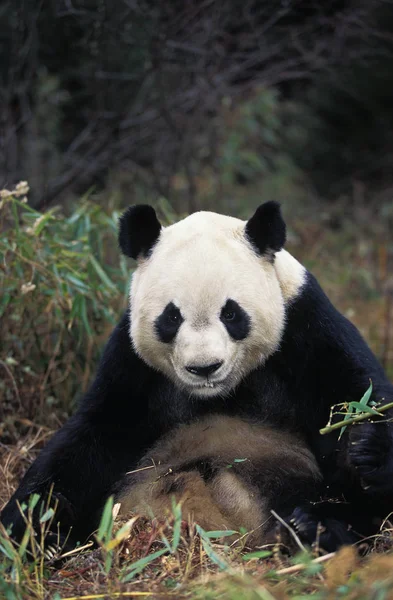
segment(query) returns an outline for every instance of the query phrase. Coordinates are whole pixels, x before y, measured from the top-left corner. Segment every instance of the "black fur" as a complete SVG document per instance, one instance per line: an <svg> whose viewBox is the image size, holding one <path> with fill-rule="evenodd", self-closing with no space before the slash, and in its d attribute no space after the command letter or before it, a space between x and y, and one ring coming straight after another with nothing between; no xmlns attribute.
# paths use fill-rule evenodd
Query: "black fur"
<svg viewBox="0 0 393 600"><path fill-rule="evenodd" d="M286 226L281 214L280 206L277 202L271 201L263 204L258 207L255 213L249 220L246 225L246 235L253 246L261 256L265 254L270 255L282 249L286 240Z"/></svg>
<svg viewBox="0 0 393 600"><path fill-rule="evenodd" d="M225 326L230 336L234 339L238 341L245 339L249 335L251 327L251 321L249 316L246 312L236 301L229 299L221 310L220 319Z"/></svg>
<svg viewBox="0 0 393 600"><path fill-rule="evenodd" d="M155 329L158 339L164 343L169 343L173 341L181 325L184 320L178 308L174 303L170 302L161 314L155 321Z"/></svg>
<svg viewBox="0 0 393 600"><path fill-rule="evenodd" d="M161 229L161 225L158 220L154 209L148 205L136 205L130 207L124 212L119 221L119 245L124 255L136 260L140 255L147 257L150 253L160 234Z"/></svg>
<svg viewBox="0 0 393 600"><path fill-rule="evenodd" d="M303 521L302 535L306 541L312 541L316 520L321 520L334 530L328 541L331 546L342 544L340 535L353 520L358 533L368 535L378 527L378 519L386 517L393 509L393 437L391 423L350 426L339 443L336 432L322 437L318 431L328 421L331 405L348 400L359 400L369 386L369 379L373 381L373 400L393 401L393 389L383 370L355 327L334 308L312 275L308 274L306 282L299 296L288 306L286 327L280 349L265 364L248 375L228 397L193 402L163 375L148 367L133 351L129 337L129 314L124 316L108 341L95 380L76 413L52 439L28 471L0 517L6 526L14 523L13 533L19 539L25 527L16 504L34 492L46 495L53 483L55 493L61 494L63 511L59 516L63 533L72 525L71 539L83 541L97 527L100 513L105 501L125 472L134 469L143 454L161 435L180 423L186 423L204 414L219 413L236 415L302 433L316 456L324 477L324 487L319 491L322 499L336 498L349 507L344 518L336 507L321 505L316 517L311 507L299 508L298 520ZM279 242L270 239L269 244L277 249Z"/></svg>

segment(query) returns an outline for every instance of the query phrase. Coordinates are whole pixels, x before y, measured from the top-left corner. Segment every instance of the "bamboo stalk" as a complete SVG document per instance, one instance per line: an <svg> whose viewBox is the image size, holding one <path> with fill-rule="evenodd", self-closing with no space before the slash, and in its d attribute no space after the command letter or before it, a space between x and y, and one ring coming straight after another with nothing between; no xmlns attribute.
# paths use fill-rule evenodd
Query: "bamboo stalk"
<svg viewBox="0 0 393 600"><path fill-rule="evenodd" d="M372 416L370 412L366 412L361 414L325 427L319 430L319 434L323 435L327 434L333 431L352 424L363 421ZM393 401L381 407L378 407L375 414L377 415L386 411L393 408Z"/></svg>

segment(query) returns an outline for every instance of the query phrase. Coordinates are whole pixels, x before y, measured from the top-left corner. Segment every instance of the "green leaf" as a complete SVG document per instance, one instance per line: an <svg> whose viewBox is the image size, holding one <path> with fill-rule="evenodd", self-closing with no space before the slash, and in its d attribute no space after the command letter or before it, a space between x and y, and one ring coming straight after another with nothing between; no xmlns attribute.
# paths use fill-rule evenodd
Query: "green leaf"
<svg viewBox="0 0 393 600"><path fill-rule="evenodd" d="M357 413L364 413L366 412L373 415L377 415L380 414L376 409L369 406L360 402L350 401L349 406L356 410Z"/></svg>
<svg viewBox="0 0 393 600"><path fill-rule="evenodd" d="M68 273L65 276L65 278L78 288L86 292L90 292L91 291L89 287L81 280L73 275L72 275Z"/></svg>
<svg viewBox="0 0 393 600"><path fill-rule="evenodd" d="M233 530L219 530L209 531L207 532L203 530L203 534L200 535L203 537L209 539L217 539L225 537L228 537L236 534L237 532Z"/></svg>
<svg viewBox="0 0 393 600"><path fill-rule="evenodd" d="M95 258L91 255L90 257L90 261L97 274L102 281L107 287L116 292L117 292L117 289L113 282L111 281L101 266Z"/></svg>
<svg viewBox="0 0 393 600"><path fill-rule="evenodd" d="M20 230L19 223L19 219L17 210L14 198L12 201L11 208L13 215L14 222L16 234L17 234L17 237L19 237Z"/></svg>
<svg viewBox="0 0 393 600"><path fill-rule="evenodd" d="M236 463L240 463L244 462L248 460L248 458L244 458L240 459L241 458L235 458L233 462Z"/></svg>
<svg viewBox="0 0 393 600"><path fill-rule="evenodd" d="M26 552L26 549L31 537L31 532L29 526L27 525L21 542L18 549L18 553L20 557L24 557Z"/></svg>
<svg viewBox="0 0 393 600"><path fill-rule="evenodd" d="M261 550L262 551L257 551L248 553L242 556L242 560L246 561L249 560L256 558L258 559L265 558L272 556L273 553L271 551Z"/></svg>
<svg viewBox="0 0 393 600"><path fill-rule="evenodd" d="M0 548L0 552L2 552L8 559L13 560L15 557L15 550L11 543L6 539L5 538L1 538Z"/></svg>
<svg viewBox="0 0 393 600"><path fill-rule="evenodd" d="M377 412L367 405L370 399L373 387L370 379L370 385L369 387L359 402L359 403L353 401L348 404L348 412L344 415L343 421L347 421L351 418L354 411L359 412L368 412L371 414L378 414ZM344 426L340 429L340 433L338 439L339 441L348 426Z"/></svg>
<svg viewBox="0 0 393 600"><path fill-rule="evenodd" d="M229 566L227 562L223 559L215 552L210 544L207 540L202 537L201 539L202 543L202 545L206 553L210 560L218 566L222 570L228 570Z"/></svg>
<svg viewBox="0 0 393 600"><path fill-rule="evenodd" d="M28 508L31 511L33 511L37 504L40 498L40 495L38 494L32 494L29 499Z"/></svg>
<svg viewBox="0 0 393 600"><path fill-rule="evenodd" d="M369 387L359 402L360 404L364 406L367 405L372 393L373 387L371 379L370 381L370 385Z"/></svg>
<svg viewBox="0 0 393 600"><path fill-rule="evenodd" d="M177 549L179 544L181 533L181 522L182 520L181 505L176 503L174 498L172 498L172 509L175 519L173 527L172 550L173 554Z"/></svg>
<svg viewBox="0 0 393 600"><path fill-rule="evenodd" d="M107 501L104 508L101 519L97 534L97 539L100 541L104 540L107 541L109 540L112 532L113 522L112 512L113 510L113 496L110 496Z"/></svg>
<svg viewBox="0 0 393 600"><path fill-rule="evenodd" d="M55 512L53 508L49 508L40 519L40 523L44 523L49 520L54 516Z"/></svg>
<svg viewBox="0 0 393 600"><path fill-rule="evenodd" d="M93 333L88 320L87 311L86 297L82 296L80 298L80 303L81 315L82 321L85 327L86 331L89 336L94 334Z"/></svg>
<svg viewBox="0 0 393 600"><path fill-rule="evenodd" d="M105 556L104 567L105 572L108 576L110 570L112 566L113 558L113 552L107 552Z"/></svg>
<svg viewBox="0 0 393 600"><path fill-rule="evenodd" d="M352 416L352 414L353 410L351 408L345 415L343 419L343 421L345 421L349 420ZM338 439L339 441L347 428L347 426L343 426L342 428L341 426L340 433Z"/></svg>
<svg viewBox="0 0 393 600"><path fill-rule="evenodd" d="M122 583L126 583L135 577L139 573L148 565L155 560L168 552L168 548L164 548L157 551L145 557L140 559L134 563L130 565L127 569L128 572L121 580Z"/></svg>
<svg viewBox="0 0 393 600"><path fill-rule="evenodd" d="M52 219L54 210L52 209L42 215L37 219L36 224L33 225L33 234L35 237L39 236L42 231L49 221Z"/></svg>
<svg viewBox="0 0 393 600"><path fill-rule="evenodd" d="M74 297L70 314L70 320L71 320L76 317L81 317L81 302L82 296L78 294Z"/></svg>

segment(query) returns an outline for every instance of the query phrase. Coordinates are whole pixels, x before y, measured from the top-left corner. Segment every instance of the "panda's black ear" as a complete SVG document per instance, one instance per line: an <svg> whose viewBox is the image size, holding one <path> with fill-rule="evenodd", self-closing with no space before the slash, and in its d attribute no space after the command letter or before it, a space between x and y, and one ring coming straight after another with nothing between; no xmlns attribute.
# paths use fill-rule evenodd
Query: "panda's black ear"
<svg viewBox="0 0 393 600"><path fill-rule="evenodd" d="M269 201L259 206L254 214L247 222L245 230L246 236L260 255L267 254L274 254L282 249L286 240L286 226L281 214L280 206L277 202Z"/></svg>
<svg viewBox="0 0 393 600"><path fill-rule="evenodd" d="M136 259L142 256L147 256L158 239L161 229L161 225L157 218L154 208L148 205L135 205L129 207L120 218L119 223L119 245L123 254L131 258Z"/></svg>

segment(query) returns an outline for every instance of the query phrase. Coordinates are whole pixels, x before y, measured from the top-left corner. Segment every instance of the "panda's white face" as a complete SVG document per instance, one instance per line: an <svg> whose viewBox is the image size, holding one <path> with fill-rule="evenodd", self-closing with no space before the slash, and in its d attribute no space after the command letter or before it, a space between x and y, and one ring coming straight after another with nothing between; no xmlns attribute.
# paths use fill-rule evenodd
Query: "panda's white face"
<svg viewBox="0 0 393 600"><path fill-rule="evenodd" d="M245 236L245 222L213 213L199 212L169 227L162 229L149 257L140 259L133 277L130 294L131 322L131 338L135 350L144 361L173 380L178 387L195 396L225 396L252 370L260 365L278 349L283 333L285 318L285 306L288 300L297 294L304 281L305 270L293 257L283 250L277 253L274 261L267 255L259 256Z"/></svg>

